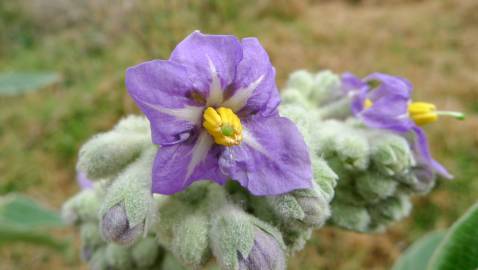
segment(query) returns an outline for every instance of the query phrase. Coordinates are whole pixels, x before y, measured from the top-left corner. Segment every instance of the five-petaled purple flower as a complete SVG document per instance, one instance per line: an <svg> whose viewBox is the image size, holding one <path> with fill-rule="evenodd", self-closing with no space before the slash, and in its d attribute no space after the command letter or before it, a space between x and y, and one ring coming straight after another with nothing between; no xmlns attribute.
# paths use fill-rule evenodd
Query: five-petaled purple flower
<svg viewBox="0 0 478 270"><path fill-rule="evenodd" d="M155 60L143 63L128 69L126 75L126 83L129 93L148 118L151 124L153 142L161 146L153 165L153 180L152 189L154 193L171 194L181 191L197 180L211 180L223 185L228 178L237 181L254 195L275 195L298 189L310 188L312 184L312 169L307 147L302 136L294 124L286 118L279 116L277 108L281 100L275 83L275 70L271 64L267 53L256 38L245 38L241 40L229 35L205 35L197 31L191 34L176 47L168 60Z"/></svg>
<svg viewBox="0 0 478 270"><path fill-rule="evenodd" d="M419 125L429 123L435 121L439 113L433 104L420 102L412 102L411 97L413 85L407 80L403 78L380 73L373 73L361 79L350 73L344 73L342 76L342 88L351 99L351 107L352 113L366 125L370 127L390 130L402 134L406 134L412 132L416 134L416 142L414 147L421 160L427 164L430 169L447 178L453 178L444 167L432 158L430 152L426 135L424 131Z"/></svg>

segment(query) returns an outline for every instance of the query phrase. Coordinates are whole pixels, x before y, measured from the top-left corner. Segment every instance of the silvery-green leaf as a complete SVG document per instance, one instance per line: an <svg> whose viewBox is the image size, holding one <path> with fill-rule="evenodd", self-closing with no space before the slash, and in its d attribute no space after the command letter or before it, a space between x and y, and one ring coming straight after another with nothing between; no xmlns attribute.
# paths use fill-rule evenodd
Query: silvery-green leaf
<svg viewBox="0 0 478 270"><path fill-rule="evenodd" d="M436 249L439 244L445 236L446 232L444 231L437 231L435 232L429 233L416 241L409 247L405 251L399 258L395 263L392 270L425 270L433 253Z"/></svg>
<svg viewBox="0 0 478 270"><path fill-rule="evenodd" d="M68 243L53 238L48 235L47 229L62 227L64 225L59 215L55 212L41 206L33 200L25 196L17 194L10 194L0 198L0 245L12 242L26 242L35 244L48 246L58 250L64 250Z"/></svg>
<svg viewBox="0 0 478 270"><path fill-rule="evenodd" d="M17 194L11 194L1 197L0 198L0 223L14 226L31 230L34 229L50 228L55 227L60 227L64 225L58 213L43 207L33 200L25 196Z"/></svg>
<svg viewBox="0 0 478 270"><path fill-rule="evenodd" d="M467 270L474 270L478 268L478 203L476 203L456 222L452 226L448 231L445 237L439 245L433 255L429 265L428 269L433 270L450 270L454 269Z"/></svg>
<svg viewBox="0 0 478 270"><path fill-rule="evenodd" d="M25 93L35 91L55 83L59 82L61 78L59 74L50 72L13 72L9 73L0 73L0 95L7 96L19 95Z"/></svg>

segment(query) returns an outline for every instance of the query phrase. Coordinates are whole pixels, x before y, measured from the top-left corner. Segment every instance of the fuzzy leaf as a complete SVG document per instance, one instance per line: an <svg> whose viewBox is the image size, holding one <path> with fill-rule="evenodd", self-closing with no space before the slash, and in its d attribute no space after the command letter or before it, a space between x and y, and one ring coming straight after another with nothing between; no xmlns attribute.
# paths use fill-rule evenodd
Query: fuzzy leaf
<svg viewBox="0 0 478 270"><path fill-rule="evenodd" d="M14 73L0 73L0 95L7 96L11 96L18 95L29 92L35 91L52 84L56 83L60 81L60 75L56 73L41 72L33 73L23 73L18 72Z"/></svg>
<svg viewBox="0 0 478 270"><path fill-rule="evenodd" d="M41 206L31 199L25 196L16 194L10 194L0 198L0 246L7 243L16 242L25 242L33 244L48 246L59 251L65 251L68 243L53 238L44 231L48 229L60 227L64 225L60 217L57 213L45 208Z"/></svg>
<svg viewBox="0 0 478 270"><path fill-rule="evenodd" d="M454 269L467 270L473 270L478 268L478 229L478 202L472 207L458 221L454 223L443 240L437 248L431 259L428 269L439 270L450 270Z"/></svg>
<svg viewBox="0 0 478 270"><path fill-rule="evenodd" d="M410 246L400 257L391 270L422 270L426 269L430 259L433 253L436 249L439 244L445 236L446 231L437 231L428 234L421 238Z"/></svg>
<svg viewBox="0 0 478 270"><path fill-rule="evenodd" d="M33 200L23 195L11 194L0 198L0 224L14 226L19 229L25 229L29 230L40 229L45 229L49 228L60 227L64 225L59 215L55 212L41 206Z"/></svg>

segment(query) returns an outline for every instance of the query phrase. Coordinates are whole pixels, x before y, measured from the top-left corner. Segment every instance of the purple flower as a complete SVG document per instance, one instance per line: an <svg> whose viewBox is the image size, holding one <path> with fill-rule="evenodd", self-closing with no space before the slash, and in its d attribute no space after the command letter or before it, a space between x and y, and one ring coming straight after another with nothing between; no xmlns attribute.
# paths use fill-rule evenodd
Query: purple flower
<svg viewBox="0 0 478 270"><path fill-rule="evenodd" d="M153 167L153 182L152 189L153 193L172 194L183 190L195 181L208 179L223 185L230 177L256 195L273 195L311 187L312 172L308 151L302 136L294 124L286 118L279 116L277 108L281 100L275 82L275 71L266 52L256 38L245 38L239 41L235 36L219 35L204 35L196 30L178 45L172 53L169 60L154 60L129 68L126 74L126 83L129 93L148 118L151 124L153 143L160 145Z"/></svg>
<svg viewBox="0 0 478 270"><path fill-rule="evenodd" d="M93 182L88 178L87 177L85 173L81 171L78 171L76 176L77 182L80 187L82 190L87 189L92 189L93 187Z"/></svg>
<svg viewBox="0 0 478 270"><path fill-rule="evenodd" d="M447 112L443 112L435 111L435 105L421 102L412 102L411 96L413 87L409 81L403 78L380 73L374 73L369 75L363 79L358 78L354 75L349 73L342 74L342 88L351 99L351 109L354 115L362 121L366 125L370 127L390 130L402 134L407 134L412 131L416 136L414 148L419 157L418 158L434 171L447 178L453 178L444 167L432 158L429 150L428 141L425 132L419 125L436 121L439 114L453 115L459 118L458 114Z"/></svg>

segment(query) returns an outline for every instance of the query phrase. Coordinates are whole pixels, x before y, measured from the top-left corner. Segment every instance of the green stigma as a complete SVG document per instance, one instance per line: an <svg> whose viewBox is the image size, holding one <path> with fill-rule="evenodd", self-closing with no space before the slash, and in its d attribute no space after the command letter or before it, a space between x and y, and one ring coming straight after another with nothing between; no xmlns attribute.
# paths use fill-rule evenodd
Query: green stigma
<svg viewBox="0 0 478 270"><path fill-rule="evenodd" d="M234 129L232 127L228 126L225 126L221 127L221 133L225 136L226 136L230 137L234 135Z"/></svg>

